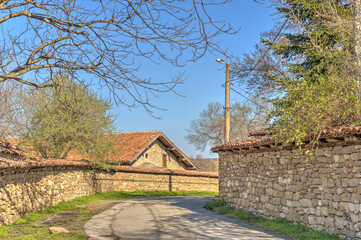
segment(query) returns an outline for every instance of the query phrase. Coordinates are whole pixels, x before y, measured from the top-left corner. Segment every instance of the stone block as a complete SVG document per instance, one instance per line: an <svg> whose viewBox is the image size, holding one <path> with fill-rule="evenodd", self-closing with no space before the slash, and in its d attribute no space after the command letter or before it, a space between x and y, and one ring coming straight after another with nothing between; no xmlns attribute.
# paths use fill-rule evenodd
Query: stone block
<svg viewBox="0 0 361 240"><path fill-rule="evenodd" d="M317 224L316 223L316 217L311 215L312 216L308 216L307 221L308 219L308 224L313 225Z"/></svg>
<svg viewBox="0 0 361 240"><path fill-rule="evenodd" d="M333 155L334 161L337 163L341 163L345 161L345 159L344 155Z"/></svg>
<svg viewBox="0 0 361 240"><path fill-rule="evenodd" d="M332 217L329 217L325 218L325 225L330 227L334 227L335 225L335 219Z"/></svg>
<svg viewBox="0 0 361 240"><path fill-rule="evenodd" d="M328 216L328 208L326 207L321 207L321 214L324 216Z"/></svg>
<svg viewBox="0 0 361 240"><path fill-rule="evenodd" d="M361 152L356 152L358 153L352 153L351 155L351 159L354 160L360 160L361 158Z"/></svg>
<svg viewBox="0 0 361 240"><path fill-rule="evenodd" d="M289 200L292 200L293 198L293 194L290 192L285 192L285 198Z"/></svg>
<svg viewBox="0 0 361 240"><path fill-rule="evenodd" d="M323 217L316 217L316 223L319 225L324 225L325 220L324 219Z"/></svg>
<svg viewBox="0 0 361 240"><path fill-rule="evenodd" d="M354 223L358 223L359 221L359 215L357 214L351 213L350 218L351 216L351 221Z"/></svg>
<svg viewBox="0 0 361 240"><path fill-rule="evenodd" d="M348 207L349 211L353 213L353 211L354 213L356 209L356 205L353 203L348 203Z"/></svg>
<svg viewBox="0 0 361 240"><path fill-rule="evenodd" d="M299 201L301 206L304 207L311 207L312 205L312 201L309 199L302 198L304 199L300 199L300 201Z"/></svg>
<svg viewBox="0 0 361 240"><path fill-rule="evenodd" d="M344 229L344 226L349 222L346 220L342 217L340 217L336 216L335 219L335 226L339 229Z"/></svg>
<svg viewBox="0 0 361 240"><path fill-rule="evenodd" d="M351 197L351 202L356 203L360 203L361 199L361 198L360 194L352 194Z"/></svg>
<svg viewBox="0 0 361 240"><path fill-rule="evenodd" d="M332 152L330 151L324 151L324 155L327 157L331 157L332 156Z"/></svg>
<svg viewBox="0 0 361 240"><path fill-rule="evenodd" d="M349 193L343 193L341 196L341 200L345 202L349 202L351 199L351 194Z"/></svg>
<svg viewBox="0 0 361 240"><path fill-rule="evenodd" d="M360 179L358 178L351 178L353 179L349 179L349 186L354 187L358 186L360 181Z"/></svg>
<svg viewBox="0 0 361 240"><path fill-rule="evenodd" d="M338 210L345 212L349 212L349 208L347 207L349 207L348 202L340 202L338 208Z"/></svg>
<svg viewBox="0 0 361 240"><path fill-rule="evenodd" d="M342 155L343 153L343 147L341 146L335 146L332 151L333 155Z"/></svg>

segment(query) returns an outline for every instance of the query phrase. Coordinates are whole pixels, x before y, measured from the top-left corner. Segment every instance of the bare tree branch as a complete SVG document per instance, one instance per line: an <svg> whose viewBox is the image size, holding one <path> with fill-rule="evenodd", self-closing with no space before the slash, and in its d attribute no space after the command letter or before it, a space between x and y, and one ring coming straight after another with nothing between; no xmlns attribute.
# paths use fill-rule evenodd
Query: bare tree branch
<svg viewBox="0 0 361 240"><path fill-rule="evenodd" d="M68 73L74 78L86 78L99 81L100 85L109 89L116 103L124 104L130 107L137 105L142 105L148 110L154 107L149 101L149 96L155 96L159 93L166 92L174 92L174 88L184 80L182 73L169 81L153 81L139 77L141 59L148 59L156 63L165 61L179 67L184 65L188 60L195 61L201 57L207 52L217 52L221 54L225 54L216 41L218 35L238 32L221 21L215 20L208 14L209 8L230 2L229 0L196 0L185 2L174 0L165 1L161 0L148 1L130 0L107 0L103 1L95 0L86 2L78 0L9 0L0 2L0 83L12 79L20 83L38 87L45 87L52 86L52 76L56 73Z"/></svg>

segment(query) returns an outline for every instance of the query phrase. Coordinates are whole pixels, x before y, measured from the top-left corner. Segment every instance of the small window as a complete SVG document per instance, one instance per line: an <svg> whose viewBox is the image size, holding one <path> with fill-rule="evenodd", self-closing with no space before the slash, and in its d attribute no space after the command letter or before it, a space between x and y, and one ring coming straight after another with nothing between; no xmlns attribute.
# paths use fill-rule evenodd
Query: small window
<svg viewBox="0 0 361 240"><path fill-rule="evenodd" d="M145 156L146 160L148 157L148 153L146 153Z"/></svg>
<svg viewBox="0 0 361 240"><path fill-rule="evenodd" d="M165 154L163 154L162 165L163 168L166 168L167 166L167 155Z"/></svg>

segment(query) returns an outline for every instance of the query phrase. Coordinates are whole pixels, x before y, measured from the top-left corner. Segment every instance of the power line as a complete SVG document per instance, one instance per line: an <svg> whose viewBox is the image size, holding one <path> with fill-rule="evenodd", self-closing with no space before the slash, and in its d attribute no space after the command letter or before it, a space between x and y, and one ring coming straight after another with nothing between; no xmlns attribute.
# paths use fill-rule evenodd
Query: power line
<svg viewBox="0 0 361 240"><path fill-rule="evenodd" d="M231 90L238 94L246 99L250 101L259 107L263 109L267 109L266 110L268 109L264 106L259 104L253 100L244 95L233 88L231 86Z"/></svg>
<svg viewBox="0 0 361 240"><path fill-rule="evenodd" d="M250 92L254 91L254 89L249 89L245 94L242 94L233 88L231 86L231 90L238 94L244 98L250 101L260 107L264 109L267 109L263 106L262 106L244 95L249 95ZM255 71L258 66L264 58L270 49L269 45L266 50L265 49L262 55L258 60L254 67L247 70L250 71ZM276 35L273 39L272 41L275 42L281 34L286 25L288 21L288 18L286 18L280 29L278 31ZM231 82L232 85L235 86L232 82L238 80L242 79L240 78L235 78L237 79L232 79ZM242 90L244 89L242 89L238 87L238 89ZM224 86L224 84L221 85Z"/></svg>

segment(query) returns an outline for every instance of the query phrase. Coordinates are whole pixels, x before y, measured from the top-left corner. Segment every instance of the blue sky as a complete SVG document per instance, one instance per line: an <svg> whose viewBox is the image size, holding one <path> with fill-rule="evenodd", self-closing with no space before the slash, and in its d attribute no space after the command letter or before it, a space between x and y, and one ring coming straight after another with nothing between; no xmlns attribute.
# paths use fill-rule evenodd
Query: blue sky
<svg viewBox="0 0 361 240"><path fill-rule="evenodd" d="M162 117L161 120L155 119L151 116L141 107L129 110L127 107L123 106L114 107L112 114L116 116L116 126L118 131L126 132L135 131L162 130L183 152L189 156L196 156L198 153L205 157L218 157L210 152L210 148L202 152L197 150L185 140L186 130L192 121L198 117L200 112L211 102L219 102L224 103L224 87L220 86L224 83L225 77L225 70L222 64L216 62L215 60L218 56L208 54L195 63L190 63L182 68L177 68L173 67L168 64L154 65L146 62L142 63L141 76L165 81L174 75L179 72L185 71L189 77L183 85L178 86L177 92L185 97L181 97L171 93L163 94L158 98L152 99L152 103L158 107L168 109L164 111L155 110L155 114ZM236 27L242 27L238 34L225 36L219 39L223 48L227 48L230 53L241 56L244 53L252 51L254 45L259 39L261 31L269 30L272 26L272 11L264 5L258 4L250 0L236 0L226 6L220 7L210 13L218 19L224 19ZM231 102L241 98L231 91Z"/></svg>

